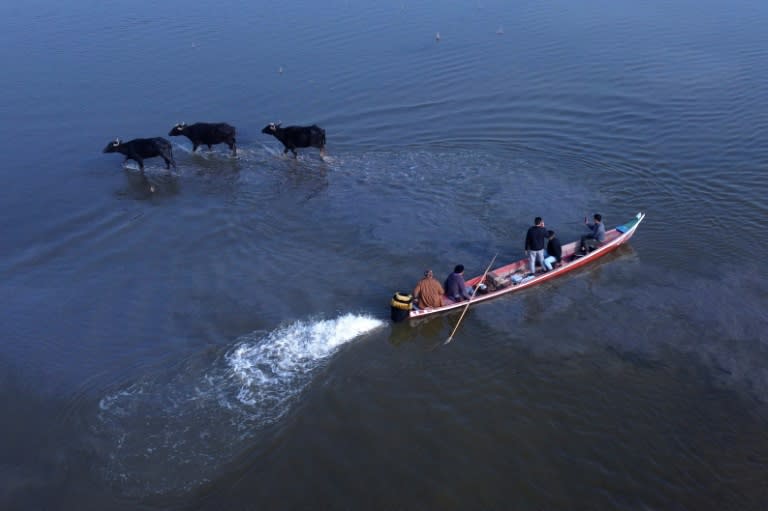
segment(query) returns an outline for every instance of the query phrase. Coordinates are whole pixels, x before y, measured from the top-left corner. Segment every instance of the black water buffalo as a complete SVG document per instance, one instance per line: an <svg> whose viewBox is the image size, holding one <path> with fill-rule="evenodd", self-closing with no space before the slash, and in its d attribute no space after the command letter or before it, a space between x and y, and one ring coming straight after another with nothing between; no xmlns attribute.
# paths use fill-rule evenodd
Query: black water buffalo
<svg viewBox="0 0 768 511"><path fill-rule="evenodd" d="M172 153L172 147L170 142L163 138L157 137L158 138L134 139L127 142L123 142L118 138L111 142L104 148L103 153L120 153L125 155L125 163L130 159L137 161L142 172L144 169L143 159L159 156L163 158L168 170L172 164L175 169L176 165Z"/></svg>
<svg viewBox="0 0 768 511"><path fill-rule="evenodd" d="M321 157L325 157L325 145L326 141L325 130L320 128L316 124L308 127L296 126L290 126L283 128L280 123L269 123L262 131L262 133L272 135L278 139L284 146L284 155L290 150L296 158L297 154L295 148L312 147L319 148Z"/></svg>
<svg viewBox="0 0 768 511"><path fill-rule="evenodd" d="M207 145L209 150L215 144L226 143L232 151L232 155L236 156L236 131L234 127L226 123L197 123L190 125L183 123L175 125L170 131L168 135L173 136L185 135L192 142L193 146L193 153L201 145Z"/></svg>

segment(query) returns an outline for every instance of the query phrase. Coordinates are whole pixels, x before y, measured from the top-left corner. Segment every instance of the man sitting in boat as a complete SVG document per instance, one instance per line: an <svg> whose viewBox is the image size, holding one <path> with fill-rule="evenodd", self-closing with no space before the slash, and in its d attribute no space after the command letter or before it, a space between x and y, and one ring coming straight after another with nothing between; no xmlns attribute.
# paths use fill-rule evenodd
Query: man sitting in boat
<svg viewBox="0 0 768 511"><path fill-rule="evenodd" d="M449 275L445 282L445 292L446 296L455 302L470 300L472 289L467 287L463 275L464 271L464 267L461 263L455 266L453 273Z"/></svg>
<svg viewBox="0 0 768 511"><path fill-rule="evenodd" d="M424 272L424 276L417 284L413 291L414 302L414 306L421 309L441 307L444 303L444 290L442 285L434 278L432 270L428 269Z"/></svg>
<svg viewBox="0 0 768 511"><path fill-rule="evenodd" d="M599 246L604 242L606 233L605 227L603 223L601 214L595 213L593 217L594 223L589 224L586 217L584 218L584 222L591 233L581 236L581 252L584 253L593 250Z"/></svg>
<svg viewBox="0 0 768 511"><path fill-rule="evenodd" d="M547 237L548 241L545 251L544 266L547 271L551 271L552 269L560 266L562 257L562 249L560 241L556 236L554 230L547 230Z"/></svg>

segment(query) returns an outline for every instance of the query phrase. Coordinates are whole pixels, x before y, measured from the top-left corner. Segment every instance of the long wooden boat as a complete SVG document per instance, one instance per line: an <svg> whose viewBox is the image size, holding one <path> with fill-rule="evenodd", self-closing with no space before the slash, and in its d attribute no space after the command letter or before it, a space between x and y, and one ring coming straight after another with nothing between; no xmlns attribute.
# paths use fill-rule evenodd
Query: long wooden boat
<svg viewBox="0 0 768 511"><path fill-rule="evenodd" d="M497 268L488 273L485 278L481 275L467 280L466 285L473 287L481 284L471 301L472 304L488 301L501 296L528 288L559 277L566 273L593 262L616 249L630 239L646 215L640 211L631 221L607 231L603 244L587 254L581 255L578 251L580 240L574 241L562 246L562 261L560 266L550 271L533 275L529 274L529 259L526 257L517 261ZM408 318L413 319L462 308L467 305L467 301L461 301L434 308L412 309L408 310Z"/></svg>

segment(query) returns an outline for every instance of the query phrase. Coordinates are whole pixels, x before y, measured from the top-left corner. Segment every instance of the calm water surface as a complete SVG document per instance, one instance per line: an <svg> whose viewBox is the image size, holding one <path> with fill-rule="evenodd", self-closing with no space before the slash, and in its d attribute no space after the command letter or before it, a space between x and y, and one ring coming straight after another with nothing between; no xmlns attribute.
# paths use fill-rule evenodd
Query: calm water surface
<svg viewBox="0 0 768 511"><path fill-rule="evenodd" d="M756 0L653 2L350 2L226 2L218 4L31 1L0 4L1 119L0 266L0 507L7 509L766 509L768 505L768 277L760 249L767 245L768 147L768 4ZM498 251L500 262L522 257L524 231L539 214L566 241L582 235L581 217L598 211L612 227L645 210L647 218L627 247L561 280L469 310L453 343L443 346L458 313L406 325L388 323L388 301L395 290L409 291L427 266L442 278L459 262L478 275ZM170 173L154 158L144 173L101 150L111 139L162 136L178 121L226 121L238 127L239 159L230 158L224 146L192 155L188 139L172 138L178 169ZM259 132L269 122L321 125L328 133L328 159L313 149L287 159L277 141Z"/></svg>

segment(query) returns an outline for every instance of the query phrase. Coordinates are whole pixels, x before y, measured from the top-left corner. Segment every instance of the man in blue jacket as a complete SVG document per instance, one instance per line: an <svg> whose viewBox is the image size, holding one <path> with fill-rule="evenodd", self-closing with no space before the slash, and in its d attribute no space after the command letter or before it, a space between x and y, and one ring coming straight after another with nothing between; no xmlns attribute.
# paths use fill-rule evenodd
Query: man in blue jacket
<svg viewBox="0 0 768 511"><path fill-rule="evenodd" d="M467 300L471 299L471 289L467 288L463 275L464 271L464 266L461 264L455 266L453 273L449 275L445 282L444 288L446 296L456 302Z"/></svg>

